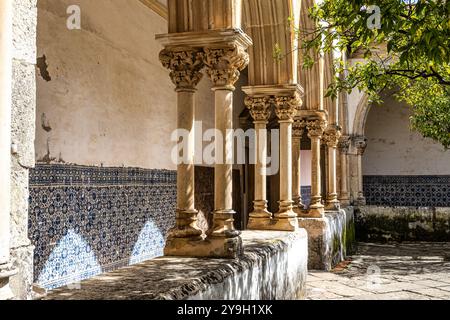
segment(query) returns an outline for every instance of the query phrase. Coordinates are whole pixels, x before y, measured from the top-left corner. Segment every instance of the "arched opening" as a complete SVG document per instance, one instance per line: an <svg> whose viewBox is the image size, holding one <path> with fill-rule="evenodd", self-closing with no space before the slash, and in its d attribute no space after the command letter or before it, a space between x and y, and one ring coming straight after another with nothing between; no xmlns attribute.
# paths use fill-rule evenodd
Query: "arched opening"
<svg viewBox="0 0 450 320"><path fill-rule="evenodd" d="M364 191L367 203L371 205L392 206L435 207L450 207L450 152L445 150L441 145L430 139L422 137L420 133L410 130L410 122L411 110L407 105L397 102L390 93L384 93L382 104L367 108L367 119L360 118L365 120L364 133L367 139L367 147L363 157Z"/></svg>

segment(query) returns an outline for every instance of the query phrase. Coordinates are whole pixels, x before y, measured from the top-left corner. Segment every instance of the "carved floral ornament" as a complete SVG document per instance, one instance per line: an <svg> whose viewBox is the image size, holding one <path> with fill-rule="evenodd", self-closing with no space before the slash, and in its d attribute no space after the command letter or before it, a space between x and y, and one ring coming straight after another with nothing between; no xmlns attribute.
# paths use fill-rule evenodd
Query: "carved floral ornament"
<svg viewBox="0 0 450 320"><path fill-rule="evenodd" d="M176 50L165 49L160 52L159 58L164 67L171 71L170 76L177 89L194 89L202 78L202 70L204 66L203 61L203 53L200 49L188 48L190 49Z"/></svg>
<svg viewBox="0 0 450 320"><path fill-rule="evenodd" d="M302 119L303 120L295 120L293 125L292 134L294 138L299 138L303 137L303 135L306 129L307 123L306 121Z"/></svg>
<svg viewBox="0 0 450 320"><path fill-rule="evenodd" d="M338 147L342 153L347 154L349 150L351 142L350 136L341 136L341 138L339 140Z"/></svg>
<svg viewBox="0 0 450 320"><path fill-rule="evenodd" d="M367 138L363 136L356 136L354 139L354 143L357 150L358 155L363 155L366 149L367 145Z"/></svg>
<svg viewBox="0 0 450 320"><path fill-rule="evenodd" d="M326 130L323 136L324 143L329 147L332 148L337 148L339 143L339 140L341 136L341 132L339 127L331 127Z"/></svg>
<svg viewBox="0 0 450 320"><path fill-rule="evenodd" d="M302 107L302 100L299 93L295 92L294 94L287 96L275 96L274 99L275 107L276 105L275 111L278 118L283 121L292 121L296 115L298 110Z"/></svg>
<svg viewBox="0 0 450 320"><path fill-rule="evenodd" d="M206 47L204 50L205 53L204 62L207 68L208 75L216 87L234 87L234 84L239 80L240 72L249 64L249 56L243 47L235 44L233 44L228 46L215 48L211 47L212 48Z"/></svg>
<svg viewBox="0 0 450 320"><path fill-rule="evenodd" d="M245 99L245 104L249 111L254 121L259 121L266 122L269 120L271 112L270 110L271 102L271 98L267 96L261 97L253 97L247 96Z"/></svg>
<svg viewBox="0 0 450 320"><path fill-rule="evenodd" d="M311 120L307 122L308 136L311 140L313 138L317 138L321 139L324 132L328 123L324 120L320 120L318 119L316 120Z"/></svg>

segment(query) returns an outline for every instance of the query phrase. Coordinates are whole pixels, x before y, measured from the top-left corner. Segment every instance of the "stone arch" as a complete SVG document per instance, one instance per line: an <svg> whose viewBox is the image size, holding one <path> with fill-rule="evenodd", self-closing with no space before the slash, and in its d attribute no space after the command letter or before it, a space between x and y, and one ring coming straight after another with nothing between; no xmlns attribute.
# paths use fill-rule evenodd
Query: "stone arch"
<svg viewBox="0 0 450 320"><path fill-rule="evenodd" d="M367 120L368 115L372 105L369 101L369 98L367 94L363 94L363 95L358 104L356 110L353 123L353 129L352 131L354 135L359 136L364 136L365 132L365 128Z"/></svg>
<svg viewBox="0 0 450 320"><path fill-rule="evenodd" d="M314 110L319 110L321 107L321 94L322 90L320 89L321 75L320 56L318 52L313 52L309 54L314 58L315 62L311 69L303 69L304 57L303 50L299 49L298 51L299 63L298 74L299 80L304 89L305 96L304 97L304 105L305 109ZM298 48L301 48L302 42L309 39L311 37L307 35L301 36L304 32L308 33L315 29L314 21L309 16L309 9L314 5L315 1L313 0L303 0L301 3L300 19L299 24L300 35L298 38Z"/></svg>
<svg viewBox="0 0 450 320"><path fill-rule="evenodd" d="M299 27L300 13L300 5L301 1L295 0L243 0L243 27L245 31L253 40L253 46L248 49L250 57L250 63L248 69L249 86L260 85L294 84L298 82L298 75L296 70L298 69L298 55L296 54L297 48L295 30ZM284 55L282 59L278 59L274 58L275 47L278 45Z"/></svg>

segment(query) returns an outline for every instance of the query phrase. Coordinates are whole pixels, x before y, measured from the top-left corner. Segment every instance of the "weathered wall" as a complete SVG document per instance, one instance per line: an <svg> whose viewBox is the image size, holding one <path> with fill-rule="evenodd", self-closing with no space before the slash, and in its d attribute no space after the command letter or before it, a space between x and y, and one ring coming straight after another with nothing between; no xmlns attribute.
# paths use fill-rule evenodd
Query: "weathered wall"
<svg viewBox="0 0 450 320"><path fill-rule="evenodd" d="M336 212L330 213L326 213L324 219L310 219L312 218L299 219L299 226L307 230L308 238L308 269L323 270L329 271L339 263L343 261L348 254L354 249L355 239L355 230L354 211L353 207L349 207Z"/></svg>
<svg viewBox="0 0 450 320"><path fill-rule="evenodd" d="M393 241L397 242L406 241L429 241L446 242L450 241L450 208L428 208L424 207L420 208L412 207L396 207L362 206L357 209L355 213L356 227L356 236L359 241L380 242L388 242Z"/></svg>
<svg viewBox="0 0 450 320"><path fill-rule="evenodd" d="M163 255L164 244L168 229L174 225L175 219L176 185L176 171L127 168L113 168L87 167L63 164L59 165L39 165L30 172L30 237L35 245L34 278L39 285L46 288L60 287L101 273Z"/></svg>
<svg viewBox="0 0 450 320"><path fill-rule="evenodd" d="M424 138L417 132L411 132L409 123L410 111L407 105L396 102L392 96L384 95L384 104L371 106L368 116L365 131L368 141L367 149L363 157L364 193L368 204L385 206L444 207L450 206L450 151L445 149L433 140Z"/></svg>
<svg viewBox="0 0 450 320"><path fill-rule="evenodd" d="M13 155L12 166L12 188L11 193L12 197L11 226L11 259L14 266L19 272L11 280L11 286L16 297L20 299L26 299L31 297L31 291L33 263L33 247L28 238L28 171L35 165L34 152L34 139L35 131L34 126L36 99L35 84L36 34L36 0L14 0L13 31L13 63L12 130Z"/></svg>
<svg viewBox="0 0 450 320"><path fill-rule="evenodd" d="M363 158L363 171L364 175L450 175L450 150L445 151L443 147L432 140L424 138L417 132L411 132L409 123L410 111L408 107L395 101L393 97L385 97L382 105L374 105L370 111L367 120L365 134L368 139L368 145Z"/></svg>
<svg viewBox="0 0 450 320"><path fill-rule="evenodd" d="M176 94L167 69L162 67L158 57L161 47L154 35L167 32L167 22L138 0L80 0L75 2L67 0L38 0L38 58L36 136L36 155L38 166L31 174L31 221L30 236L36 246L34 280L46 288L54 288L132 263L162 255L167 229L173 225L176 199L175 166L171 159L171 134L176 128ZM199 85L196 100L196 120L202 121L203 130L214 128L214 100L209 79L205 76ZM197 166L197 206L208 220L213 206L213 191L201 186L210 186L211 174L201 174L206 170ZM81 10L81 30L70 30L66 27L67 7L77 3ZM235 127L239 126L238 116L244 107L241 86L247 84L245 73L239 82L235 97ZM239 193L239 172L236 173L234 192L236 211L240 212Z"/></svg>
<svg viewBox="0 0 450 320"><path fill-rule="evenodd" d="M98 276L82 282L79 290L72 290L65 288L58 289L50 293L44 300L95 300L100 299L115 300L119 299L142 300L206 300L210 299L221 300L280 300L301 299L306 297L306 284L308 255L307 244L307 235L304 229L294 233L289 232L245 231L242 234L244 253L240 259L199 259L172 257L164 257L145 262L135 266L110 273L105 276ZM180 270L183 270L183 276L180 276Z"/></svg>
<svg viewBox="0 0 450 320"><path fill-rule="evenodd" d="M36 157L38 162L55 162L85 165L126 166L160 169L176 169L170 158L172 144L168 143L172 132L176 127L176 95L167 70L163 68L158 58L161 47L153 36L167 32L167 22L137 0L126 1L86 0L77 1L81 9L81 30L68 30L66 26L66 8L74 2L67 0L40 0L38 15L38 52L40 70L37 82L38 110L36 120ZM206 76L199 85L197 100L197 118L205 122L204 128L213 127L214 121L213 94L210 90L210 83Z"/></svg>

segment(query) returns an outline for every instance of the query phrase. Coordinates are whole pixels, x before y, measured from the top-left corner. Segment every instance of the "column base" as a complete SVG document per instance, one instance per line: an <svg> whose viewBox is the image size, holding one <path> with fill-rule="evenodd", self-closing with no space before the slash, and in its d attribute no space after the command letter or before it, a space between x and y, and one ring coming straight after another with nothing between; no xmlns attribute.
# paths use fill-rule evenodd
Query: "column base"
<svg viewBox="0 0 450 320"><path fill-rule="evenodd" d="M298 214L297 215L297 217L299 217L306 214L307 212L307 210L303 204L301 207L295 206L293 208L294 213Z"/></svg>
<svg viewBox="0 0 450 320"><path fill-rule="evenodd" d="M169 230L169 238L188 238L197 237L201 236L203 232L196 226L198 211L196 210L185 210L177 209L176 218L176 226Z"/></svg>
<svg viewBox="0 0 450 320"><path fill-rule="evenodd" d="M297 231L298 229L297 213L293 211L293 201L287 200L279 201L280 207L279 211L274 216L267 230L288 231Z"/></svg>
<svg viewBox="0 0 450 320"><path fill-rule="evenodd" d="M325 210L328 211L339 211L340 209L340 202L336 199L337 200L332 200L326 203Z"/></svg>
<svg viewBox="0 0 450 320"><path fill-rule="evenodd" d="M17 270L13 269L11 265L10 264L6 264L4 265L0 265L0 301L3 300L10 300L14 299L14 295L11 289L10 284L10 277L11 277L17 274Z"/></svg>
<svg viewBox="0 0 450 320"><path fill-rule="evenodd" d="M235 259L243 254L242 238L239 236L231 238L221 237L208 237L204 239L188 238L168 238L164 251L164 256L173 256L199 258L222 258Z"/></svg>
<svg viewBox="0 0 450 320"><path fill-rule="evenodd" d="M175 227L175 228L170 229L168 233L169 234L168 238L194 238L199 237L203 234L202 230L195 228L191 227L187 227L179 228Z"/></svg>
<svg viewBox="0 0 450 320"><path fill-rule="evenodd" d="M249 216L249 220L247 225L247 229L252 230L266 230L265 227L271 221L272 217L272 213L270 213L267 209L267 201L254 201L254 210Z"/></svg>
<svg viewBox="0 0 450 320"><path fill-rule="evenodd" d="M325 213L325 209L323 205L311 205L308 210L305 210L299 213L299 218L324 218Z"/></svg>
<svg viewBox="0 0 450 320"><path fill-rule="evenodd" d="M344 197L346 198L340 198L339 200L341 207L346 207L350 206L351 202L350 203L350 198L348 197Z"/></svg>
<svg viewBox="0 0 450 320"><path fill-rule="evenodd" d="M248 230L254 230L277 231L283 231L294 232L298 230L298 222L296 217L291 217L287 218L275 218L267 219L269 218L259 219L252 219L250 218L248 226Z"/></svg>
<svg viewBox="0 0 450 320"><path fill-rule="evenodd" d="M365 206L366 204L366 198L364 197L358 197L356 201L356 205L361 206Z"/></svg>
<svg viewBox="0 0 450 320"><path fill-rule="evenodd" d="M269 225L270 224L272 219L270 215L270 217L254 217L250 216L249 219L247 226L247 229L250 230L267 230L267 225Z"/></svg>
<svg viewBox="0 0 450 320"><path fill-rule="evenodd" d="M292 214L296 216L288 217L279 217L275 216L272 220L267 230L280 231L285 231L294 232L298 230L299 229L298 225L298 221L295 213L292 210Z"/></svg>

